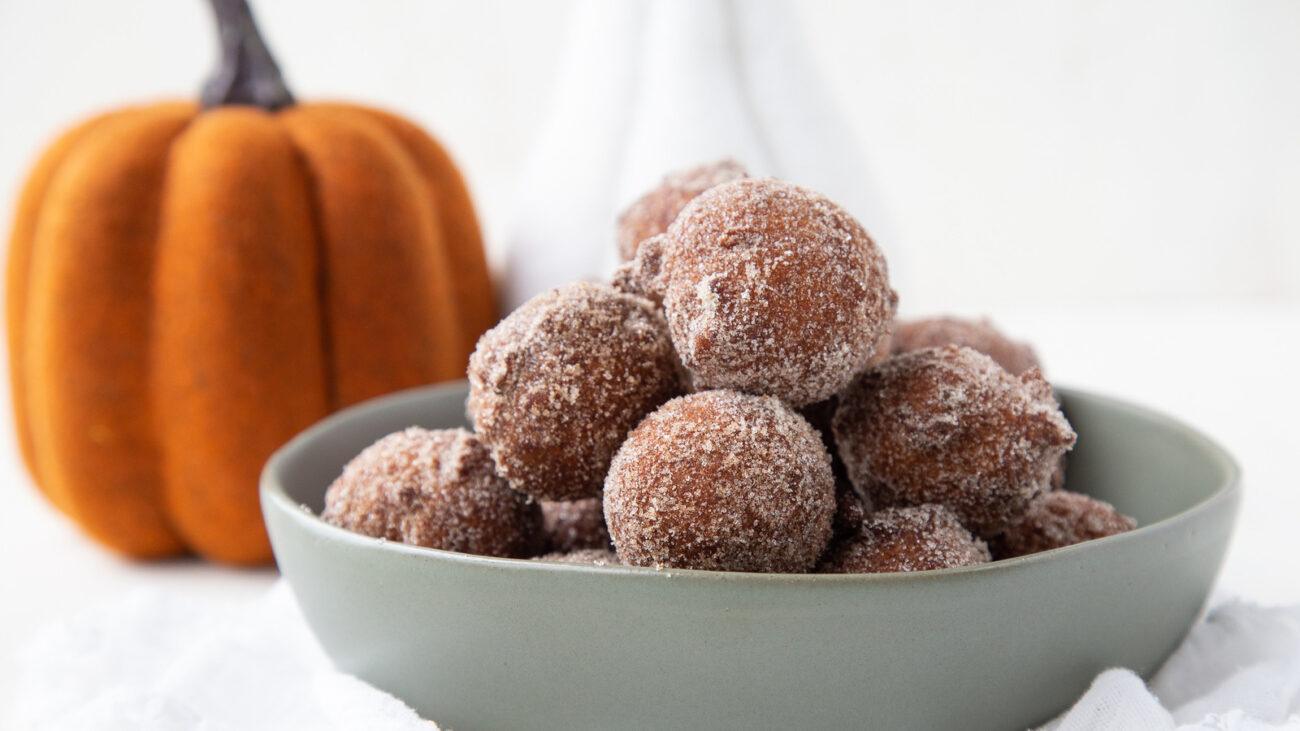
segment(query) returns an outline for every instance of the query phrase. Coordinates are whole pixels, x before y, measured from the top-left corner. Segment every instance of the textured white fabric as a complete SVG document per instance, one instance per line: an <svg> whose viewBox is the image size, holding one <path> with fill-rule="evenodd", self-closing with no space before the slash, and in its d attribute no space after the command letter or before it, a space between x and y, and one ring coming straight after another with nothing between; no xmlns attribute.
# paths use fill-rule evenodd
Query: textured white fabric
<svg viewBox="0 0 1300 731"><path fill-rule="evenodd" d="M1045 727L1045 731L1083 731L1093 729L1213 729L1251 731L1262 729L1300 729L1300 607L1264 608L1240 602L1230 602L1210 611L1147 686L1132 670L1114 669L1102 673L1072 709Z"/></svg>
<svg viewBox="0 0 1300 731"><path fill-rule="evenodd" d="M261 599L248 602L214 603L140 590L44 628L20 653L21 673L9 722L0 727L28 731L350 731L369 729L400 731L436 731L437 725L421 719L400 701L347 674L335 670L308 629L287 586L282 580Z"/></svg>
<svg viewBox="0 0 1300 731"><path fill-rule="evenodd" d="M140 590L44 628L21 653L22 672L8 722L0 727L36 731L73 728L88 731L265 731L381 729L385 731L433 731L437 728L395 698L333 667L308 629L288 587L282 580L262 598L247 602L214 603ZM1045 731L1214 729L1249 731L1300 728L1300 606L1273 609L1231 601L1210 612L1148 685L1130 670L1112 669L1101 674L1074 707L1045 727Z"/></svg>

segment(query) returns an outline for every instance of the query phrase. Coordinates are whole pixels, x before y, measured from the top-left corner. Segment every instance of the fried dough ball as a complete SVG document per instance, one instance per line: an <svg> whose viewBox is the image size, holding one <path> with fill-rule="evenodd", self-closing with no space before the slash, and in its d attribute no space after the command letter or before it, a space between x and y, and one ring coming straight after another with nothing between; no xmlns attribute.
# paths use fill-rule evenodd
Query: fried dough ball
<svg viewBox="0 0 1300 731"><path fill-rule="evenodd" d="M574 282L532 298L481 337L469 363L470 394L466 406L481 440L489 447L499 472L515 489L539 499L569 500L598 496L611 459L629 431L647 414L680 391L678 367L662 317L649 302L600 285Z"/></svg>
<svg viewBox="0 0 1300 731"><path fill-rule="evenodd" d="M836 392L825 399L797 407L796 411L807 420L819 433L838 466L839 461L835 451L832 429L832 420L839 404L839 396ZM892 336L893 314L897 310L898 296L891 290L889 304L890 317L886 327L878 336L872 354L859 370L863 370L878 364L891 357L890 346Z"/></svg>
<svg viewBox="0 0 1300 731"><path fill-rule="evenodd" d="M890 288L884 258L858 222L844 210L816 192L772 179L742 179L712 187L690 202L662 237L645 241L636 261L636 277L645 291L661 299L674 344L697 389L721 388L778 396L796 407L822 400L841 390L873 355L889 325L895 294Z"/></svg>
<svg viewBox="0 0 1300 731"><path fill-rule="evenodd" d="M816 433L806 421L774 397L753 396L732 391L707 391L673 399L645 419L630 435L614 459L605 484L604 509L609 530L621 561L630 565L732 571L773 572L805 572L812 568L829 541L836 500L829 456Z"/></svg>
<svg viewBox="0 0 1300 731"><path fill-rule="evenodd" d="M1130 517L1120 514L1110 504L1079 493L1064 491L1053 491L1041 494L1031 502L1025 517L989 542L996 556L1001 559L1031 554L1125 532L1136 528L1136 522Z"/></svg>
<svg viewBox="0 0 1300 731"><path fill-rule="evenodd" d="M894 323L894 336L889 350L895 354L944 345L964 345L988 355L1011 374L1019 375L1033 368L1042 368L1034 351L1028 344L1012 340L999 331L987 318L976 321L947 317ZM1064 487L1067 456L1063 453L1051 477L1050 490L1060 490Z"/></svg>
<svg viewBox="0 0 1300 731"><path fill-rule="evenodd" d="M890 349L893 354L897 354L946 345L968 346L989 356L1011 374L1018 375L1036 367L1042 368L1032 348L1027 344L1011 340L1002 333L986 318L978 321L966 320L951 316L894 323Z"/></svg>
<svg viewBox="0 0 1300 731"><path fill-rule="evenodd" d="M646 239L664 232L688 203L702 192L722 183L747 177L745 169L736 160L724 159L719 161L673 172L667 175L659 185L639 198L622 213L617 224L617 240L620 256L624 262L634 259L639 244Z"/></svg>
<svg viewBox="0 0 1300 731"><path fill-rule="evenodd" d="M352 459L327 491L322 519L340 527L374 537L438 549L502 557L522 557L534 555L541 547L541 513L536 503L511 488L497 474L488 451L471 432L461 429L429 430L413 427L385 436Z"/></svg>
<svg viewBox="0 0 1300 731"><path fill-rule="evenodd" d="M616 566L621 565L615 552L610 548L587 548L568 551L559 551L546 554L535 558L536 561L546 561L562 563L585 564L599 566Z"/></svg>
<svg viewBox="0 0 1300 731"><path fill-rule="evenodd" d="M938 505L926 504L921 506L889 508L879 511L866 520L857 534L835 545L816 570L821 573L877 573L920 571L978 564L990 561L990 552L985 542L973 536L949 509Z"/></svg>
<svg viewBox="0 0 1300 731"><path fill-rule="evenodd" d="M945 345L964 345L988 355L1011 374L1019 375L1033 368L1042 368L1034 351L1028 344L1012 340L999 331L986 317L976 322L948 316L907 322L894 322L894 332L890 347L892 354L896 354ZM1063 453L1051 477L1050 489L1059 490L1064 486L1067 457Z"/></svg>
<svg viewBox="0 0 1300 731"><path fill-rule="evenodd" d="M605 523L602 498L588 498L574 501L541 501L544 534L548 553L566 553L586 549L611 549L612 543Z"/></svg>
<svg viewBox="0 0 1300 731"><path fill-rule="evenodd" d="M1074 444L1075 436L1038 369L1014 377L985 355L968 347L944 346L899 355L863 373L843 394L833 422L835 442L853 483L878 507L940 503L953 511L967 528L981 538L995 535L1024 515L1030 501L1046 487L1060 456Z"/></svg>

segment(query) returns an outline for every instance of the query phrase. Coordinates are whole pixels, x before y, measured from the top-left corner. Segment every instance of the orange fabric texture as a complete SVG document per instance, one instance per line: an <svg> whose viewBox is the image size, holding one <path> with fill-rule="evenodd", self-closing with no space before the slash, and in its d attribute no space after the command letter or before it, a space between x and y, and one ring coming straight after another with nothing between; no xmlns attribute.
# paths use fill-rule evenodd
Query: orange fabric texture
<svg viewBox="0 0 1300 731"><path fill-rule="evenodd" d="M336 408L393 390L462 377L474 340L497 319L477 224L464 182L443 149L411 123L383 112L342 105L297 105L273 114L238 105L200 111L190 104L159 104L99 116L66 133L40 158L19 200L10 244L6 304L14 407L23 458L43 492L99 542L133 557L161 557L191 551L214 560L246 565L271 558L258 507L257 480L262 463L285 439Z"/></svg>

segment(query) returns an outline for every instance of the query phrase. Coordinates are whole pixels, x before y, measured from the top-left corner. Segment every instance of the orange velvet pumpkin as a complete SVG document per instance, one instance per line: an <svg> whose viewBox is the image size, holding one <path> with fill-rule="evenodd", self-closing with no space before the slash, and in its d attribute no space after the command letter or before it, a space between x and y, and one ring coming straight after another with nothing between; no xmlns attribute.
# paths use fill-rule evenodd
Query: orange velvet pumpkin
<svg viewBox="0 0 1300 731"><path fill-rule="evenodd" d="M461 377L477 336L495 322L494 301L474 213L463 181L444 149L412 123L383 112L344 104L294 104L282 86L266 99L267 78L279 83L278 71L260 44L243 1L215 0L224 31L241 22L236 45L225 45L224 90L205 89L205 105L170 103L120 110L90 120L62 136L39 160L18 202L8 261L7 318L14 408L23 458L43 493L96 539L130 556L159 557L190 551L224 562L257 563L271 558L256 496L258 472L270 452L297 431L337 408L396 389Z"/></svg>

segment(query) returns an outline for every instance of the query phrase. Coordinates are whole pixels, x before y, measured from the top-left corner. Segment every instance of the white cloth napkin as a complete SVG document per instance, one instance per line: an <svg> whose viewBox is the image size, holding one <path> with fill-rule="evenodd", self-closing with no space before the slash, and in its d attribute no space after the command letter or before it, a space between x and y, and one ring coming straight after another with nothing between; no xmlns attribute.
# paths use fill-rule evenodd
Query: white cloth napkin
<svg viewBox="0 0 1300 731"><path fill-rule="evenodd" d="M139 590L44 628L19 654L21 670L9 723L0 727L28 731L353 731L364 729L403 731L437 731L436 724L423 720L402 702L352 676L335 670L308 628L288 587L281 579L265 596L253 601L218 603L168 595L154 590Z"/></svg>
<svg viewBox="0 0 1300 731"><path fill-rule="evenodd" d="M1045 727L1043 731L1084 731L1092 729L1213 729L1251 731L1262 729L1300 729L1300 607L1264 608L1234 600L1216 607L1201 621L1148 685L1129 669L1111 669L1099 675L1084 696L1067 712Z"/></svg>
<svg viewBox="0 0 1300 731"><path fill-rule="evenodd" d="M21 674L7 728L37 731L74 728L89 731L267 731L371 729L429 731L437 729L395 698L333 668L308 629L288 587L282 581L260 599L249 602L213 603L140 590L44 628L20 654ZM1074 707L1044 728L1053 731L1092 729L1300 729L1300 606L1272 609L1231 601L1210 612L1148 686L1128 669L1104 671Z"/></svg>

